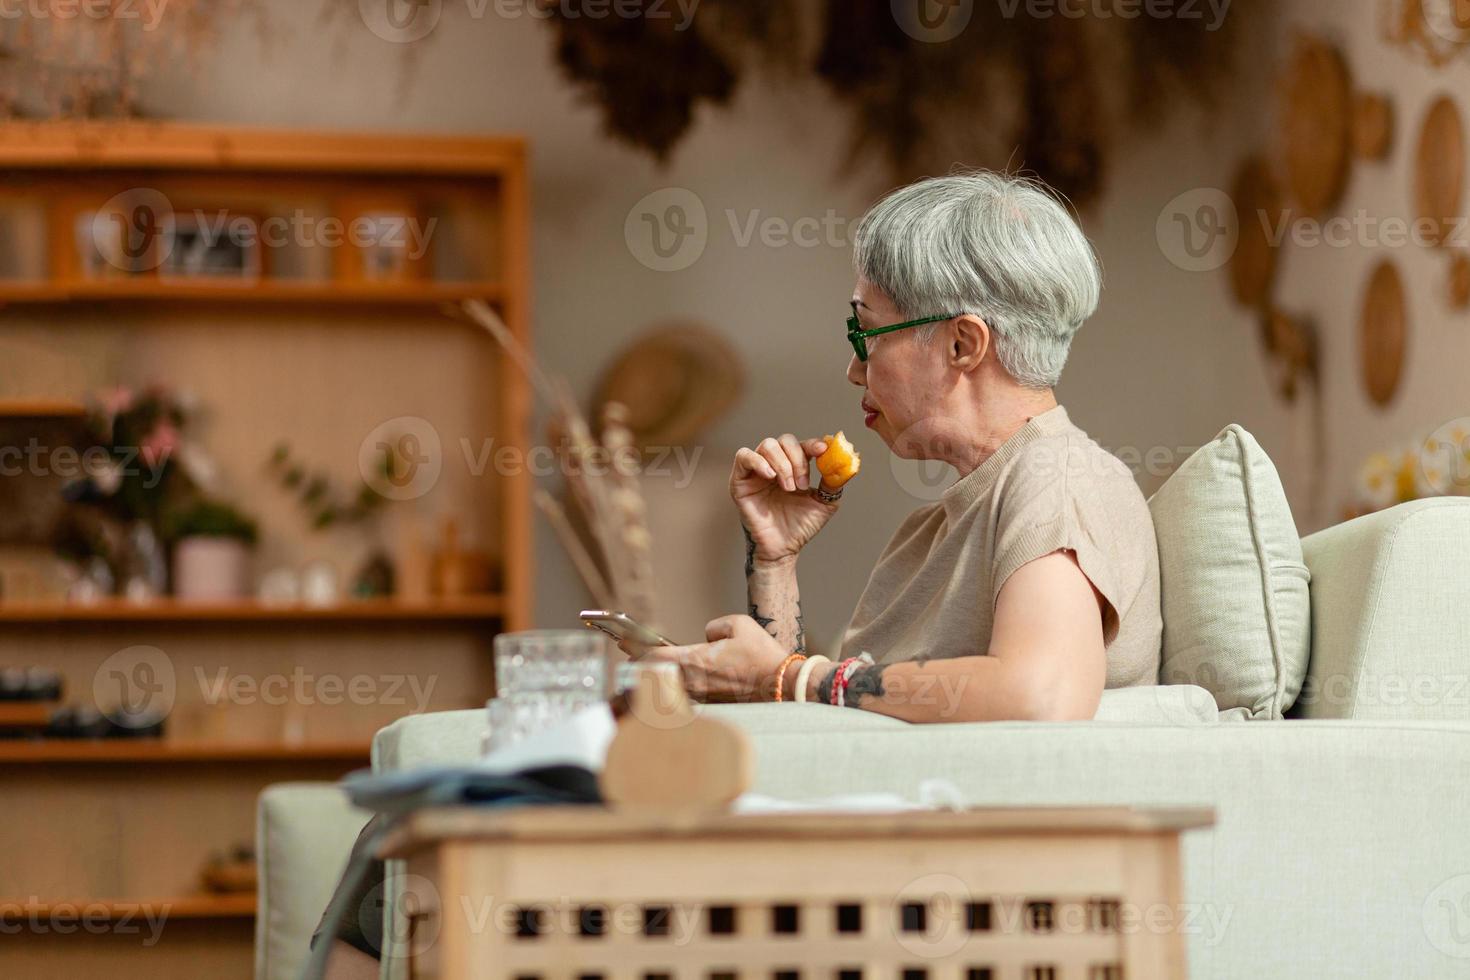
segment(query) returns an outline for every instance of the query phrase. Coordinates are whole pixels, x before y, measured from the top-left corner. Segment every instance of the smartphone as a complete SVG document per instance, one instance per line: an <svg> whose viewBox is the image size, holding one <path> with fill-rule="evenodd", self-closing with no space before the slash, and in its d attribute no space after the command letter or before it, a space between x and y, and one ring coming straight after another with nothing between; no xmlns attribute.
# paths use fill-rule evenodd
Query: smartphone
<svg viewBox="0 0 1470 980"><path fill-rule="evenodd" d="M659 646L673 646L677 644L621 612L602 610L582 610L579 616L586 627L600 631L620 642L626 639L644 647Z"/></svg>

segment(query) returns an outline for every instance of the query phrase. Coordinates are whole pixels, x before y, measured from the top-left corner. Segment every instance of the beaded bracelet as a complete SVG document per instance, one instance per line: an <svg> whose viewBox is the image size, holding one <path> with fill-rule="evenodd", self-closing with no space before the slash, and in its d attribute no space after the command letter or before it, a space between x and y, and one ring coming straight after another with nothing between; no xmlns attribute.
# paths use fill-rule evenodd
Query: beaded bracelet
<svg viewBox="0 0 1470 980"><path fill-rule="evenodd" d="M793 653L783 660L776 673L776 679L775 702L782 702L784 698L784 676L791 664L798 660L806 661L807 657L798 653Z"/></svg>
<svg viewBox="0 0 1470 980"><path fill-rule="evenodd" d="M865 665L859 658L853 658L845 667L840 677L840 685L838 689L838 707L846 707L845 693L853 676Z"/></svg>
<svg viewBox="0 0 1470 980"><path fill-rule="evenodd" d="M850 672L858 661L858 658L848 658L839 663L834 674L830 702L834 706L844 706L843 692L850 676Z"/></svg>
<svg viewBox="0 0 1470 980"><path fill-rule="evenodd" d="M819 654L808 657L799 670L796 680L795 700L799 703L805 703L807 699L807 689L812 674L819 665L832 663L829 657Z"/></svg>

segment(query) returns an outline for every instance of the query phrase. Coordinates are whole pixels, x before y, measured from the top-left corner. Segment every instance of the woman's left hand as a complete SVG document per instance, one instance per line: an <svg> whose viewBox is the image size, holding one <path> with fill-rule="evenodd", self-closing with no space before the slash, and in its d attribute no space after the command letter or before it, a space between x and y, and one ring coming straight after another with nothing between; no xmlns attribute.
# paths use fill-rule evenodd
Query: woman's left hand
<svg viewBox="0 0 1470 980"><path fill-rule="evenodd" d="M682 646L649 647L641 659L654 662L678 663L689 695L699 701L767 701L775 699L775 676L781 664L791 653L748 615L730 615L710 621L706 627L707 643Z"/></svg>

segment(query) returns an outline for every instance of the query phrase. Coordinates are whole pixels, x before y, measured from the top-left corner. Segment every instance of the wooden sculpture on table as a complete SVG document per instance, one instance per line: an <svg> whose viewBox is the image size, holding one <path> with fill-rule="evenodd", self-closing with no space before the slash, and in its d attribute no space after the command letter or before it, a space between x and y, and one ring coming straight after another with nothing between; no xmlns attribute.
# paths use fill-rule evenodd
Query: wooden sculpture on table
<svg viewBox="0 0 1470 980"><path fill-rule="evenodd" d="M686 695L677 671L669 666L642 671L628 711L619 721L617 734L610 746L599 784L604 797L613 807L674 813L695 813L726 808L751 785L753 768L752 751L747 738L739 728L697 714Z"/></svg>

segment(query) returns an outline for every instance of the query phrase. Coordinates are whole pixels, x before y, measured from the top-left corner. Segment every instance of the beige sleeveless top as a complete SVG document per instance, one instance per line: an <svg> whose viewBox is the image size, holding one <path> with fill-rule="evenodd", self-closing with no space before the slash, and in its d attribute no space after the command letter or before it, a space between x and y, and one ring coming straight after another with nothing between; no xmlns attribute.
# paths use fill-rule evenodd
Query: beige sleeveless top
<svg viewBox="0 0 1470 980"><path fill-rule="evenodd" d="M1065 409L1059 406L1032 419L974 471L953 484L939 501L917 509L899 528L876 564L843 638L843 657L868 652L881 663L978 655L988 651L996 601L1010 574L1029 562L1057 551L1073 551L1081 568L1105 600L1104 621L1108 689L1158 683L1162 629L1157 546L1149 509L1129 469L1070 422Z"/></svg>

